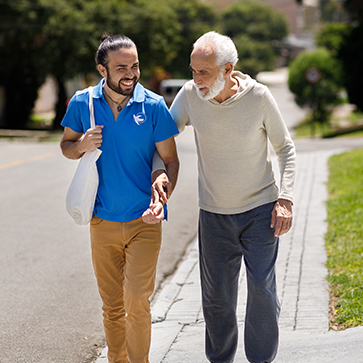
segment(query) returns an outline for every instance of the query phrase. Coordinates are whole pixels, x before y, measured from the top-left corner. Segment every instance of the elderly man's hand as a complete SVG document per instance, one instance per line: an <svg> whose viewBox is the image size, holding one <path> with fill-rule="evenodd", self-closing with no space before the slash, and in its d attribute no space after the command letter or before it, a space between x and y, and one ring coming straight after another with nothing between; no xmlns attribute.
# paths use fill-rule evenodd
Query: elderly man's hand
<svg viewBox="0 0 363 363"><path fill-rule="evenodd" d="M283 199L279 199L276 203L272 212L271 225L270 227L273 228L275 227L275 232L274 234L276 238L288 232L292 225L292 202L288 200Z"/></svg>
<svg viewBox="0 0 363 363"><path fill-rule="evenodd" d="M162 203L166 204L171 195L172 191L172 186L166 173L164 170L158 170L153 173L153 183L151 188L152 190L151 200L151 204L155 204L156 203L160 200Z"/></svg>

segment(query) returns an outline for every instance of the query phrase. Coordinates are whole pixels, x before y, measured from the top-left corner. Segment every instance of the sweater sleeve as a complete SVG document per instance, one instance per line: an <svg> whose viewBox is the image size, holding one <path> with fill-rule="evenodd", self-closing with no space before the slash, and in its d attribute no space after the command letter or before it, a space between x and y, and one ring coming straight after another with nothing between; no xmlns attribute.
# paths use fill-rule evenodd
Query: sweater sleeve
<svg viewBox="0 0 363 363"><path fill-rule="evenodd" d="M180 134L185 128L185 126L190 125L190 122L188 108L189 108L188 99L187 88L193 86L188 81L178 93L175 98L171 106L170 112L177 126Z"/></svg>
<svg viewBox="0 0 363 363"><path fill-rule="evenodd" d="M185 85L178 93L175 98L171 106L170 112L174 120L180 133L182 132L187 124L189 124L189 117L187 111L187 95L185 89ZM157 170L165 170L165 165L159 154L156 149L153 157L152 164L152 172L155 172Z"/></svg>
<svg viewBox="0 0 363 363"><path fill-rule="evenodd" d="M264 123L268 138L269 138L278 158L279 169L280 173L280 187L279 198L289 200L293 203L293 190L295 175L295 161L296 157L295 146L276 103L276 102L268 88L265 86L265 95L263 103L264 107Z"/></svg>

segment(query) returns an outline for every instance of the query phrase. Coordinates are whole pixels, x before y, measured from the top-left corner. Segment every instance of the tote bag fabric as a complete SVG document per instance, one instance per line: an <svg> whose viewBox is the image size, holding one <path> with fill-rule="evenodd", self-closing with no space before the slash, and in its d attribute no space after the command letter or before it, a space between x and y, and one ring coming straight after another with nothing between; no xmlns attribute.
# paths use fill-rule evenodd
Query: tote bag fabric
<svg viewBox="0 0 363 363"><path fill-rule="evenodd" d="M97 194L99 179L96 162L102 152L99 148L91 152L86 152L81 158L67 193L66 198L66 207L67 211L77 224L82 225L88 224L92 218L96 196ZM92 95L93 87L89 87L89 99L90 121L91 128L95 128L95 123L93 101Z"/></svg>

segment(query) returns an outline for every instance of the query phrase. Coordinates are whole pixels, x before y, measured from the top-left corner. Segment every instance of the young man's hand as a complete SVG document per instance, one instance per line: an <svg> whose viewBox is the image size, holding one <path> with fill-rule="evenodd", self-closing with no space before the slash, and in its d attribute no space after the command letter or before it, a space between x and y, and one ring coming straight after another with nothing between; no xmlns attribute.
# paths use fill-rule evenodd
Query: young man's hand
<svg viewBox="0 0 363 363"><path fill-rule="evenodd" d="M154 204L150 204L150 207L143 213L142 218L144 222L144 223L151 224L156 224L161 222L164 218L164 210L163 203L158 201L158 202Z"/></svg>

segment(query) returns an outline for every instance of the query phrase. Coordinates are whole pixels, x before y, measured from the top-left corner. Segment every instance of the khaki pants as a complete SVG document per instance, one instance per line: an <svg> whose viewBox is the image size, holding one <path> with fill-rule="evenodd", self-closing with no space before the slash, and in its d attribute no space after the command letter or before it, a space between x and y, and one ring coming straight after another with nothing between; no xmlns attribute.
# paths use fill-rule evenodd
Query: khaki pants
<svg viewBox="0 0 363 363"><path fill-rule="evenodd" d="M109 363L149 363L149 353L151 338L151 320L149 299L154 289L156 267L161 241L161 223L154 225L145 224L141 218L125 223L111 222L94 217L91 222L91 240L93 264L99 290L103 303L104 328L108 347L108 357Z"/></svg>

